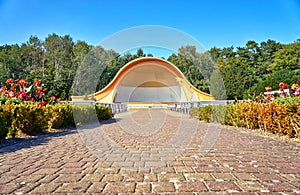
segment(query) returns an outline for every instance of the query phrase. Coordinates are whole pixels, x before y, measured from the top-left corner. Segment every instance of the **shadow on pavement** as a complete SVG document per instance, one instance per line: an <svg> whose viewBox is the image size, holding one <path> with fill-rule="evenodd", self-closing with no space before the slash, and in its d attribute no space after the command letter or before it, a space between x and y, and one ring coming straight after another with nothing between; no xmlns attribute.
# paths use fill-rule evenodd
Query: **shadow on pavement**
<svg viewBox="0 0 300 195"><path fill-rule="evenodd" d="M99 122L85 125L75 128L77 127L71 127L65 130L63 130L59 132L53 132L42 134L37 135L31 138L17 138L4 140L0 140L0 155L2 154L14 152L25 148L28 148L36 146L43 144L45 144L51 140L52 138L64 136L71 134L76 134L79 129L81 131L87 129L92 129L96 127L98 127L105 124L111 124L116 122L120 120L121 119L112 119L110 120L101 121Z"/></svg>

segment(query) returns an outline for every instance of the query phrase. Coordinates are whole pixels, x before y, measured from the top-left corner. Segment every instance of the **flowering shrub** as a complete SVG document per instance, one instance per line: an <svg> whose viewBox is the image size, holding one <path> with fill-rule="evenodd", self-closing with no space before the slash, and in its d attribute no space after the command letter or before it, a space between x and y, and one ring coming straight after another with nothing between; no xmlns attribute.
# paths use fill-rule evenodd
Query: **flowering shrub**
<svg viewBox="0 0 300 195"><path fill-rule="evenodd" d="M279 85L279 89L276 91L272 91L272 88L269 86L265 87L266 92L259 94L261 95L255 96L255 92L254 95L254 96L253 100L257 102L262 102L264 103L272 101L278 98L296 97L299 98L300 96L300 85L296 83L292 84L290 88L289 87L286 83L280 82ZM299 77L298 82L300 82L300 78Z"/></svg>
<svg viewBox="0 0 300 195"><path fill-rule="evenodd" d="M39 106L44 106L48 103L53 103L60 102L60 99L53 96L51 97L47 97L48 89L43 87L41 84L41 81L37 79L34 80L33 85L29 86L28 85L28 81L23 78L16 80L15 80L11 78L6 81L6 85L2 86L0 89L0 102L4 103L9 99L11 99L13 103L30 102L39 102Z"/></svg>

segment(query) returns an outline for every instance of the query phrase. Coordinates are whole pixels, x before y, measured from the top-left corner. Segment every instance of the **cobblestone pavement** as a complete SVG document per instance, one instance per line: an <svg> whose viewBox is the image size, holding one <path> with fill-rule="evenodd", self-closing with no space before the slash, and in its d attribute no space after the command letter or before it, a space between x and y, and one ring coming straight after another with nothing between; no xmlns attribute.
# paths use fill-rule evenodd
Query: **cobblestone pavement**
<svg viewBox="0 0 300 195"><path fill-rule="evenodd" d="M117 115L115 120L103 123L100 127L87 127L86 129L69 131L43 136L0 148L0 194L131 194L207 194L247 193L252 194L300 194L300 146L250 135L222 127L211 137L205 133L210 131L209 124L196 121L168 111L161 111L153 110L141 110ZM207 147L208 153L198 153L206 138L210 140L212 148ZM186 134L180 133L180 126L185 130ZM154 126L159 129L151 130L150 126ZM155 120L160 121L155 124L150 123ZM195 131L189 130L195 127Z"/></svg>

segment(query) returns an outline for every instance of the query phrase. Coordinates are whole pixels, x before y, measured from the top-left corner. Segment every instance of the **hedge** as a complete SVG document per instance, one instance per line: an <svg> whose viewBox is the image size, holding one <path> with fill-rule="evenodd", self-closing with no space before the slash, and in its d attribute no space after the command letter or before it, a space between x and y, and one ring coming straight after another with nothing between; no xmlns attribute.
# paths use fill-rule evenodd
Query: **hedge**
<svg viewBox="0 0 300 195"><path fill-rule="evenodd" d="M5 104L0 104L0 139L7 138L5 137L12 138L16 136L28 135L37 132L43 132L52 128L60 128L66 126L75 126L74 118L73 116L75 111L76 113L75 115L81 116L80 124L90 123L95 121L92 116L97 116L98 120L106 120L112 118L112 113L111 108L100 105L73 105L62 103L59 104L42 106L38 103L26 103L16 104L10 101L6 101Z"/></svg>
<svg viewBox="0 0 300 195"><path fill-rule="evenodd" d="M279 101L275 102L264 103L252 102L246 102L228 105L208 106L196 108L192 108L190 111L192 117L209 122L215 122L227 125L239 127L243 127L251 129L259 129L276 133L280 133L288 135L291 137L300 137L300 105L299 101Z"/></svg>

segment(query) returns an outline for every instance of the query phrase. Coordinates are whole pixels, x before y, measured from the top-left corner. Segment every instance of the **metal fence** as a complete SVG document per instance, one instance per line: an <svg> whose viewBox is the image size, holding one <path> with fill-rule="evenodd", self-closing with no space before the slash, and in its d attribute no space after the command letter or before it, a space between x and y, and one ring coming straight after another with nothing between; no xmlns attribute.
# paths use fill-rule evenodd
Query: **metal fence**
<svg viewBox="0 0 300 195"><path fill-rule="evenodd" d="M189 114L189 112L190 108L194 108L199 107L210 105L224 105L236 103L236 101L234 100L204 100L206 101L190 102L181 102L176 104L172 104L168 105L168 108L172 111L180 112L182 113Z"/></svg>

